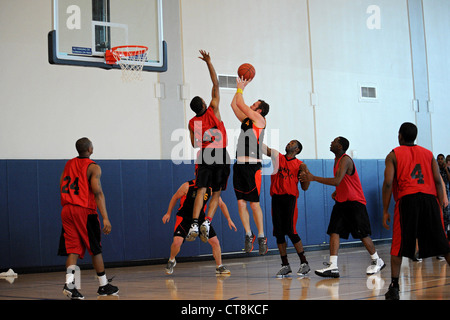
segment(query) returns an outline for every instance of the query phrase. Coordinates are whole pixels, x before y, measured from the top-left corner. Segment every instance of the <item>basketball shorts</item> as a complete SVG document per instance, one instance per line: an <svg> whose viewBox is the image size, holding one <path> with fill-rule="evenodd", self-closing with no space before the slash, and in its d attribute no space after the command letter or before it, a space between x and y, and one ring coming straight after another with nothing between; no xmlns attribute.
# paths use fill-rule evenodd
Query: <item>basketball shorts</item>
<svg viewBox="0 0 450 320"><path fill-rule="evenodd" d="M297 233L296 227L298 215L297 200L295 196L286 194L282 195L278 195L274 194L272 197L272 211L273 233L273 237L282 237L286 235L296 235Z"/></svg>
<svg viewBox="0 0 450 320"><path fill-rule="evenodd" d="M436 197L433 195L419 193L404 196L396 202L393 227L393 235L391 249L391 255L401 257L414 258L416 247L416 240L419 248L419 257L424 258L441 255L450 252L450 248L446 234L444 230L443 218L441 208Z"/></svg>
<svg viewBox="0 0 450 320"><path fill-rule="evenodd" d="M68 204L63 207L61 212L62 224L62 229L59 246L58 255L65 256L69 254L78 254L80 259L84 258L85 251L87 250L90 255L96 255L102 253L101 238L101 230L99 218L96 210L81 207Z"/></svg>
<svg viewBox="0 0 450 320"><path fill-rule="evenodd" d="M177 236L181 237L185 239L186 238L192 223L192 212L187 212L189 213L184 212L184 210L179 210L176 216L176 219L173 237ZM209 234L209 238L212 238L216 236L216 232L211 224ZM205 219L205 214L203 210L202 210L199 216L199 224L203 223Z"/></svg>
<svg viewBox="0 0 450 320"><path fill-rule="evenodd" d="M330 219L329 225L326 233L330 235L333 233L339 234L340 238L348 240L350 233L354 239L361 239L371 235L371 227L366 205L356 201L347 201L345 202L336 202L333 208Z"/></svg>
<svg viewBox="0 0 450 320"><path fill-rule="evenodd" d="M233 181L235 193L238 200L243 200L251 202L259 202L260 200L261 179L262 165L261 163L240 163L236 162L233 167Z"/></svg>
<svg viewBox="0 0 450 320"><path fill-rule="evenodd" d="M200 188L207 188L211 187L213 192L222 191L226 190L227 186L228 179L230 174L230 159L226 149L203 149L196 161L196 186ZM209 156L210 152L216 155L219 154L221 155L216 158L212 158L216 161L209 161L210 157Z"/></svg>

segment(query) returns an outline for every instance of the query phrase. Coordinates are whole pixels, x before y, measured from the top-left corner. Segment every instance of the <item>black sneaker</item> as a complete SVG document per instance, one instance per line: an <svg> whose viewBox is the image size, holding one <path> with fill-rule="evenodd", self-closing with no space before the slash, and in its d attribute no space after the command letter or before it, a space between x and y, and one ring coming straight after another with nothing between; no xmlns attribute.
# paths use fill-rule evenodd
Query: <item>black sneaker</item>
<svg viewBox="0 0 450 320"><path fill-rule="evenodd" d="M84 298L84 297L73 285L73 288L68 288L70 287L66 285L68 284L65 284L63 290L63 294L72 300L83 300Z"/></svg>
<svg viewBox="0 0 450 320"><path fill-rule="evenodd" d="M388 300L399 300L399 287L395 287L391 285L389 287L388 291L385 295L385 299Z"/></svg>
<svg viewBox="0 0 450 320"><path fill-rule="evenodd" d="M114 286L109 283L107 285L99 287L98 292L97 290L98 295L103 296L112 295L116 295L119 291L118 287Z"/></svg>

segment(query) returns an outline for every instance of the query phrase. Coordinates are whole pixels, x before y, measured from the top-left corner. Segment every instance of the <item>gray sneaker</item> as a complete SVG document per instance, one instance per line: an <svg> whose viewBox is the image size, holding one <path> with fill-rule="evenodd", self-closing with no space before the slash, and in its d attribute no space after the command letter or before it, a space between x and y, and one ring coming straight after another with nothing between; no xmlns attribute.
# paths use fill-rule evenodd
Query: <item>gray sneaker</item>
<svg viewBox="0 0 450 320"><path fill-rule="evenodd" d="M311 270L308 263L302 263L300 266L299 270L297 271L297 275L301 275L302 276L307 275L310 271Z"/></svg>
<svg viewBox="0 0 450 320"><path fill-rule="evenodd" d="M252 232L252 235L250 236L245 235L245 245L244 249L246 253L250 253L253 249L253 244L256 238L256 237Z"/></svg>
<svg viewBox="0 0 450 320"><path fill-rule="evenodd" d="M259 250L259 254L261 255L265 255L268 251L267 241L267 237L260 237L259 239L258 237Z"/></svg>
<svg viewBox="0 0 450 320"><path fill-rule="evenodd" d="M169 259L165 268L166 275L167 274L171 274L173 273L173 269L176 265L176 261L175 259L172 263Z"/></svg>
<svg viewBox="0 0 450 320"><path fill-rule="evenodd" d="M283 265L276 275L277 278L281 278L285 277L289 274L293 272L292 271L290 267L290 265L285 265L284 267Z"/></svg>
<svg viewBox="0 0 450 320"><path fill-rule="evenodd" d="M231 274L231 273L225 266L221 265L222 266L216 267L216 274Z"/></svg>

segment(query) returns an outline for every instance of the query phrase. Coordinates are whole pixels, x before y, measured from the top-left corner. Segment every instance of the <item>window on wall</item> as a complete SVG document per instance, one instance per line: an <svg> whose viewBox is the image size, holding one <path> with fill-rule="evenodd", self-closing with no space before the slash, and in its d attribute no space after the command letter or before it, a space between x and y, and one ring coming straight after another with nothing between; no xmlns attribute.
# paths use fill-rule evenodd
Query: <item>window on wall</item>
<svg viewBox="0 0 450 320"><path fill-rule="evenodd" d="M111 49L111 31L109 26L105 26L95 25L95 52L104 52ZM110 0L92 0L92 13L93 21L110 22Z"/></svg>

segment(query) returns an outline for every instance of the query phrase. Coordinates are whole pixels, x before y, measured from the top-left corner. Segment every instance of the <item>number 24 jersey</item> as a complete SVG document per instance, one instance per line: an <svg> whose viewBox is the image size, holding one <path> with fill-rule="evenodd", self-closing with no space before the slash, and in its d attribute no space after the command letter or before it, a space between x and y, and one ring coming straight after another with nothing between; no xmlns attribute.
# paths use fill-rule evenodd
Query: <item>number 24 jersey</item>
<svg viewBox="0 0 450 320"><path fill-rule="evenodd" d="M96 164L92 159L77 157L68 161L65 166L62 178L62 182L60 187L61 201L62 206L69 204L80 206L86 208L93 209L97 209L95 197L90 187L90 183L87 176L87 170L90 164Z"/></svg>

